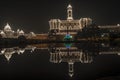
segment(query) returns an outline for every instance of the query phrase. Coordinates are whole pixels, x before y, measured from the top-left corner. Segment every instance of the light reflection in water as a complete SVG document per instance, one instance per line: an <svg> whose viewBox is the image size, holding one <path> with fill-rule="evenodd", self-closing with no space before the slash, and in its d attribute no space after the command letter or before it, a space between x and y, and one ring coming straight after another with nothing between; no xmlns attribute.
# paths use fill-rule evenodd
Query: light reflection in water
<svg viewBox="0 0 120 80"><path fill-rule="evenodd" d="M13 54L17 54L19 55L23 54L27 49L28 51L29 49L30 53L34 52L35 49L48 50L50 55L49 60L52 63L56 63L54 64L60 63L64 63L64 62L68 63L68 74L71 78L74 74L74 66L75 62L79 62L83 64L89 64L93 62L93 57L97 56L95 55L111 54L120 55L120 48L117 46L112 46L109 44L103 43L99 44L101 43L89 43L91 44L85 43L86 44L81 43L77 44L69 43L70 44L62 43L60 44L56 43L58 44L52 43L54 44L39 44L27 45L26 47L22 48L18 47L6 48L1 48L1 52L0 55L4 55L7 61L11 61L10 60Z"/></svg>

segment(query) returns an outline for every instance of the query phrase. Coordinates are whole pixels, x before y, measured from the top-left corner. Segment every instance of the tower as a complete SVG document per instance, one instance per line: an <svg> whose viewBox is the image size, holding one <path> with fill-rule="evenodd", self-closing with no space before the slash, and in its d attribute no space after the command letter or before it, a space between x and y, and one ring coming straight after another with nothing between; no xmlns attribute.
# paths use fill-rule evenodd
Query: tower
<svg viewBox="0 0 120 80"><path fill-rule="evenodd" d="M69 4L67 8L67 20L73 20L72 8L73 7Z"/></svg>

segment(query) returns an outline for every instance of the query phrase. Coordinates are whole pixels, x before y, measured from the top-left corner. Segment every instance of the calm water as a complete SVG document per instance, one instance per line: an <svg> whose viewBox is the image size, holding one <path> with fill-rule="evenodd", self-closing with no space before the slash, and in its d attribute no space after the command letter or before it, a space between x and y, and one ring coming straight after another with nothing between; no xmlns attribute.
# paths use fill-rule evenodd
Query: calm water
<svg viewBox="0 0 120 80"><path fill-rule="evenodd" d="M0 50L0 73L1 77L9 79L20 79L29 78L33 79L40 78L38 79L65 80L94 80L105 77L115 77L119 78L114 80L119 80L120 70L120 49L118 45L114 45L107 43L76 43L78 44L72 43L54 43L52 44L39 44L27 45L23 47L15 46L11 47L5 46L1 46Z"/></svg>

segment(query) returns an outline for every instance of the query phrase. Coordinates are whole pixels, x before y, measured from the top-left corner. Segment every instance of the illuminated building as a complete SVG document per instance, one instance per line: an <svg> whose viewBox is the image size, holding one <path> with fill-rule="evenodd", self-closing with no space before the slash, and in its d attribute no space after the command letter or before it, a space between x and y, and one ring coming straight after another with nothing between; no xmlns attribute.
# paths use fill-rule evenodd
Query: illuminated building
<svg viewBox="0 0 120 80"><path fill-rule="evenodd" d="M2 31L1 29L0 32L0 36L2 36L2 38L18 38L19 36L23 36L28 39L47 40L45 41L54 40L55 41L59 40L63 40L65 36L65 35L69 35L72 37L72 41L73 40L77 39L75 37L77 36L78 37L77 40L82 40L82 38L90 38L92 37L97 38L95 37L100 38L104 38L104 36L107 37L105 36L110 37L108 36L113 37L115 35L119 35L116 37L120 37L120 34L116 34L120 32L120 24L114 25L96 26L98 25L94 26L93 27L93 22L91 18L86 18L74 19L73 14L73 9L71 5L69 4L67 7L67 18L65 20L57 19L50 19L49 22L49 29L48 33L36 34L33 32L28 33L28 34L26 33L22 30L13 31L9 24L7 22L7 24ZM81 32L82 36L77 33ZM57 35L58 36L53 36L53 35ZM66 39L68 39L67 36ZM51 37L52 34L52 39ZM91 27L93 28L90 28Z"/></svg>
<svg viewBox="0 0 120 80"><path fill-rule="evenodd" d="M76 31L82 30L82 28L88 25L92 24L92 19L90 18L82 18L75 20L74 21L73 15L72 6L69 4L67 8L67 20L53 19L52 18L49 22L50 30L49 28L50 32L53 32L60 35L61 34L66 34L67 33L71 34L75 34L78 32Z"/></svg>
<svg viewBox="0 0 120 80"><path fill-rule="evenodd" d="M33 33L35 32L31 32L27 34L26 33L25 34L23 30L19 30L19 29L16 31L12 30L12 29L8 23L7 23L3 30L0 30L0 34L2 37L3 38L18 38L20 36L25 36L27 38L31 38L37 36Z"/></svg>

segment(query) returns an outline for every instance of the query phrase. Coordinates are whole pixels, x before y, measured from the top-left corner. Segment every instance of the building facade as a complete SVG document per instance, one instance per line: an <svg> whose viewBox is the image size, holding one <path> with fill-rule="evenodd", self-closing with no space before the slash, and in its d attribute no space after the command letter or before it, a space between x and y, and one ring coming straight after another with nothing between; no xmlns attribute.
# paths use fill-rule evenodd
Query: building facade
<svg viewBox="0 0 120 80"><path fill-rule="evenodd" d="M49 22L50 29L48 29L52 32L55 32L57 34L66 34L67 33L72 34L76 34L78 30L82 30L82 28L88 25L92 24L92 19L90 18L82 18L74 20L73 15L72 6L69 4L67 8L67 19L65 20L55 19L51 19Z"/></svg>

